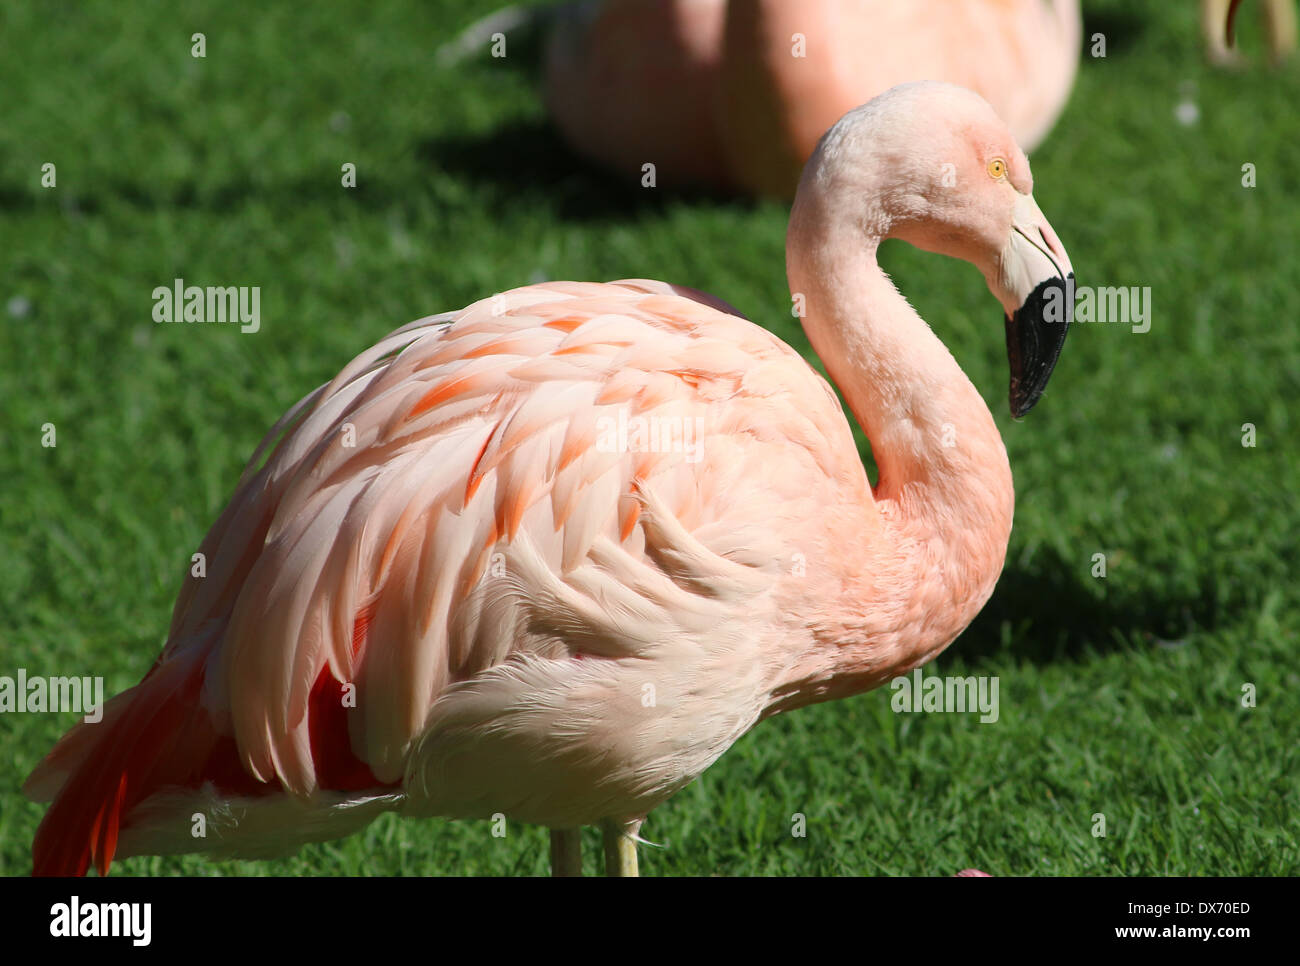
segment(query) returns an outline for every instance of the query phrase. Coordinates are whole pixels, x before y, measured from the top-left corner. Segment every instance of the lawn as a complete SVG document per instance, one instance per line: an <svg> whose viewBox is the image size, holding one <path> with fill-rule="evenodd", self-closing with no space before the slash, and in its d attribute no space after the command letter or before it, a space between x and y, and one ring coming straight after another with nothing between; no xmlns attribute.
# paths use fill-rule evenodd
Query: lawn
<svg viewBox="0 0 1300 966"><path fill-rule="evenodd" d="M881 261L984 393L1004 434L1017 486L1017 514L1004 574L989 606L927 673L998 677L1001 709L996 724L968 714L894 714L887 689L766 721L645 823L644 874L948 874L972 865L996 875L1294 874L1300 870L1300 665L1300 499L1300 66L1265 68L1255 12L1243 10L1240 41L1255 63L1232 73L1204 66L1195 4L1086 0L1086 35L1106 34L1107 57L1084 57L1069 108L1033 159L1036 197L1069 251L1081 285L1150 287L1150 331L1099 323L1074 327L1047 395L1023 422L1009 420L1001 311L974 268L889 242ZM348 2L287 6L196 2L4 4L0 19L0 674L102 675L110 695L138 681L159 652L182 575L263 433L289 405L395 326L536 279L659 278L713 292L813 358L790 308L784 273L785 206L615 184L571 157L547 126L536 84L536 43L511 41L507 56L438 67L433 52L489 7L469 2ZM274 862L213 862L201 857L127 859L114 874L543 874L548 858L544 829L386 817L361 834ZM42 809L18 793L25 776L76 715L0 713L0 874L25 874ZM194 284L260 286L262 329L155 324L151 291L179 276ZM356 189L341 186L342 164L356 164ZM206 34L206 58L190 56L195 31ZM56 186L41 186L44 164L56 165Z"/></svg>

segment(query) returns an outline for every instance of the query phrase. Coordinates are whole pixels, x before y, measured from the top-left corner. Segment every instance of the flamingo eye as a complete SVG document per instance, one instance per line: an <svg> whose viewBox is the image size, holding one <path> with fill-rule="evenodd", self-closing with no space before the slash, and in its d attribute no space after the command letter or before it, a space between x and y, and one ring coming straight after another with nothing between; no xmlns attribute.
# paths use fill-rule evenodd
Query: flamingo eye
<svg viewBox="0 0 1300 966"><path fill-rule="evenodd" d="M1007 167L1005 161L1001 158L994 158L988 163L987 170L991 177L995 179L1001 179L1005 177L1007 172Z"/></svg>

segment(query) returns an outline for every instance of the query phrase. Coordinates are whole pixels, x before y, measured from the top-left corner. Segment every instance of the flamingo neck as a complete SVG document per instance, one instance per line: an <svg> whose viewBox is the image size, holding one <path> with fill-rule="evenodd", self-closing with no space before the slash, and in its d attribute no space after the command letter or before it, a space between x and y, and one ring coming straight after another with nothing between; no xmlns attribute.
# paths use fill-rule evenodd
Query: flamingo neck
<svg viewBox="0 0 1300 966"><path fill-rule="evenodd" d="M856 223L797 202L791 222L787 261L792 294L804 297L804 330L869 440L879 472L873 507L861 507L862 533L837 537L843 570L826 583L820 611L808 622L812 632L809 652L774 693L774 710L866 690L924 663L948 645L984 606L1002 569L1012 521L1013 485L1005 449L989 409L953 357L878 266L875 251L888 230L887 219L869 217Z"/></svg>

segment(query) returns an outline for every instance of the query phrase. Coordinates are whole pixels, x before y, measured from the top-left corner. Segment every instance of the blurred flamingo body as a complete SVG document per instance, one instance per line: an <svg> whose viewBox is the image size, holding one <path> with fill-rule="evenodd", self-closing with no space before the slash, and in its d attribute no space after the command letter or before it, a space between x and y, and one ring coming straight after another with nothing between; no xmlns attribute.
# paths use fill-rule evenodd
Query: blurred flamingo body
<svg viewBox="0 0 1300 966"><path fill-rule="evenodd" d="M788 270L792 288L807 298L806 330L872 441L881 479L871 488L835 392L795 351L715 298L657 281L551 282L512 290L396 330L291 409L261 443L227 508L202 543L208 576L185 580L163 653L143 681L107 704L102 724L74 727L31 775L25 791L52 802L33 847L37 873L106 872L115 855L202 851L234 856L269 856L353 831L388 809L410 816L506 817L553 828L562 861L577 826L601 822L625 849L644 815L702 772L762 717L866 690L930 659L956 637L989 597L1004 562L1014 499L1006 452L990 412L956 362L875 264L875 246L887 236L975 262L1006 309L1013 413L1037 400L1064 338L1065 322L1045 330L1036 314L1043 288L1069 277L1069 260L1033 201L1027 163L1005 128L979 97L946 84L897 87L836 124L810 164L790 221ZM939 156L958 159L960 192L939 188ZM193 813L209 816L206 838L191 837Z"/></svg>
<svg viewBox="0 0 1300 966"><path fill-rule="evenodd" d="M627 176L640 178L645 162L655 163L660 181L702 183L783 197L793 195L801 169L824 132L849 109L902 82L929 79L953 82L979 92L1008 124L1021 147L1030 152L1046 136L1068 99L1078 64L1082 27L1076 0L687 0L608 0L584 5L556 23L547 55L547 102L558 126L577 151Z"/></svg>

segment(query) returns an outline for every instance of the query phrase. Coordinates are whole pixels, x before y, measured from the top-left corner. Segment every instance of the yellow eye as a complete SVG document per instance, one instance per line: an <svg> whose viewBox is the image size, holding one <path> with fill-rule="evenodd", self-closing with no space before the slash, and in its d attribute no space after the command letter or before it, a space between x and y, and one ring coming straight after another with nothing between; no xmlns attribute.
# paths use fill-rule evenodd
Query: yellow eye
<svg viewBox="0 0 1300 966"><path fill-rule="evenodd" d="M988 163L987 171L993 179L1000 179L1005 177L1007 172L1006 164L1004 160L1000 158L995 158Z"/></svg>

